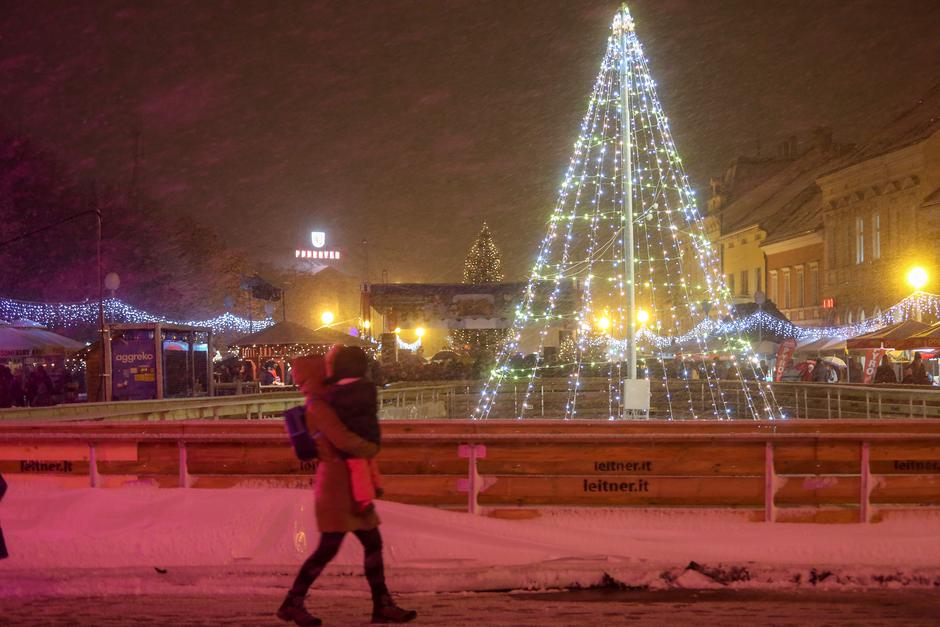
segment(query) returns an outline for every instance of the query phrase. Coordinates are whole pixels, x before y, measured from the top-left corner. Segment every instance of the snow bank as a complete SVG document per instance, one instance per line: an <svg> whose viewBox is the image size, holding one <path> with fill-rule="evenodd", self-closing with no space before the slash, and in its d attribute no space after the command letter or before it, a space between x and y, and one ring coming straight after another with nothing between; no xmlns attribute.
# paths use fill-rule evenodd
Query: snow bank
<svg viewBox="0 0 940 627"><path fill-rule="evenodd" d="M874 525L749 524L733 513L702 510L549 510L537 519L510 521L387 502L380 502L389 578L400 591L455 591L611 585L647 587L874 586L940 586L940 515L933 512L901 514ZM61 489L13 485L0 508L0 517L12 558L0 562L0 590L7 594L123 592L164 588L238 589L282 588L316 541L311 492L291 489L163 490L145 486L116 489ZM365 586L360 577L361 548L350 536L321 586L339 589Z"/></svg>

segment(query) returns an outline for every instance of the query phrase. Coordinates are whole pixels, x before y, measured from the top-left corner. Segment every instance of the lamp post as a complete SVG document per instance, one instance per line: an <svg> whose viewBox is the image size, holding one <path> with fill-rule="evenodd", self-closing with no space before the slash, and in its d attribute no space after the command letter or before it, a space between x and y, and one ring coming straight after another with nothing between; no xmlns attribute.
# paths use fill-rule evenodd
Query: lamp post
<svg viewBox="0 0 940 627"><path fill-rule="evenodd" d="M104 278L104 286L111 292L112 308L109 312L109 323L113 323L113 317L111 313L113 310L113 302L116 297L116 291L120 286L120 276L115 272L109 272Z"/></svg>

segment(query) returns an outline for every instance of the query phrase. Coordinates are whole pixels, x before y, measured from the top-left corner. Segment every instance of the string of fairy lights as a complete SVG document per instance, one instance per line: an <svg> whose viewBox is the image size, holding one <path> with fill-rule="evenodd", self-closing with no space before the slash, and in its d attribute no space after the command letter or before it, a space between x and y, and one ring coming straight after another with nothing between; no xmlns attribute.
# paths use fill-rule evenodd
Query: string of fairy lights
<svg viewBox="0 0 940 627"><path fill-rule="evenodd" d="M606 369L609 419L620 417L623 374L628 320L634 315L624 310L628 289L634 292L637 303L657 312L657 331L640 334L655 359L664 357L677 337L699 345L691 354L704 361L709 351L708 338L720 335L738 381L708 380L711 407L703 411L694 407L687 389L688 407L673 406L674 385L688 386L689 382L670 382L663 373L668 416L777 418L780 414L770 385L745 385L746 369L751 369L750 380L758 380L753 351L740 334L748 327L733 319L732 298L718 272L719 265L703 227L692 190L678 154L645 57L627 9L618 12L569 164L511 331L486 382L473 418L487 418L498 402L500 385L505 381L528 380L517 417L524 419L538 374L550 366L541 356L549 333L561 330L572 335L574 343L563 417L577 418L584 376L597 377L597 367ZM523 337L536 328L535 364L515 366ZM710 302L719 318L733 321L725 324L694 323L703 318L699 304ZM578 293L574 307L559 311L566 282ZM631 204L637 210L628 225L623 176L630 176ZM633 230L633 251L624 251L627 229ZM647 360L642 365L646 379L653 375ZM734 386L736 403L729 402L728 387ZM628 258L634 265L632 274L626 264ZM632 287L626 282L631 274L635 277Z"/></svg>
<svg viewBox="0 0 940 627"><path fill-rule="evenodd" d="M98 324L98 301L87 301L76 303L40 303L0 298L0 319L10 322L18 320L26 320L55 328L70 328L80 326L93 326ZM251 321L228 312L204 320L178 321L144 311L115 298L108 298L103 301L105 320L114 323L159 323L212 328L214 333L229 333L246 334L266 328L274 324L273 320L269 318Z"/></svg>

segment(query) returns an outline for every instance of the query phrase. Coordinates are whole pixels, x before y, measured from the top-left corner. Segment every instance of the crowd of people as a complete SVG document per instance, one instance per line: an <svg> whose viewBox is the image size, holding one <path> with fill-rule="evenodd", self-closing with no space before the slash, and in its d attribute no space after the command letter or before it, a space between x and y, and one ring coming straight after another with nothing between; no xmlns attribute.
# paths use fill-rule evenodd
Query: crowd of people
<svg viewBox="0 0 940 627"><path fill-rule="evenodd" d="M426 381L479 379L481 375L482 365L455 360L424 362L416 360L404 360L381 365L380 371L377 375L377 379L383 383L392 383L402 381Z"/></svg>
<svg viewBox="0 0 940 627"><path fill-rule="evenodd" d="M900 381L895 368L888 356L884 355L874 377L874 383L879 384L895 384L900 383L906 385L932 385L933 381L927 372L925 363L920 353L915 351L911 362L905 365L902 370Z"/></svg>
<svg viewBox="0 0 940 627"><path fill-rule="evenodd" d="M50 406L65 402L77 402L84 378L66 369L63 365L59 364L47 368L42 364L35 365L0 363L0 408L19 407L37 407Z"/></svg>

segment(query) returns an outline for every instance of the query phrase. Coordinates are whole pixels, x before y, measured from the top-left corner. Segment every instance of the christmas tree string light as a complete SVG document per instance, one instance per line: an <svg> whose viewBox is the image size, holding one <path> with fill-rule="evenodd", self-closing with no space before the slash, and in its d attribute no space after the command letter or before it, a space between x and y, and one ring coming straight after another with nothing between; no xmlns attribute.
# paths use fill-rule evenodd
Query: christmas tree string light
<svg viewBox="0 0 940 627"><path fill-rule="evenodd" d="M574 337L563 416L570 419L584 414L580 406L587 380L605 371L608 418L619 418L626 407L622 390L625 378L633 377L635 347L640 344L651 359L644 360L643 377L652 379L654 363L674 358L669 338L690 335L697 345L698 360L707 381L712 406L704 411L713 417L775 418L781 416L769 385L747 386L745 378L757 380L753 354L735 326L703 326L696 303L711 302L720 318L734 320L730 294L724 286L694 200L629 13L625 7L617 13L574 150L509 336L482 392L473 418L488 418L499 397L500 386L508 380L528 380L517 417L524 418L536 380L554 365L546 363L543 354L549 333L561 331ZM672 379L663 368L662 376L668 417L698 417L703 412L693 407L690 382ZM708 335L721 334L737 380L722 382L706 361ZM538 329L534 366L521 368L509 365L520 351L524 333ZM654 311L656 331L634 327L635 306ZM564 284L574 286L575 297L562 299ZM594 327L599 315L606 321L600 333ZM678 357L680 369L687 370L685 355ZM734 388L734 404L726 392Z"/></svg>

